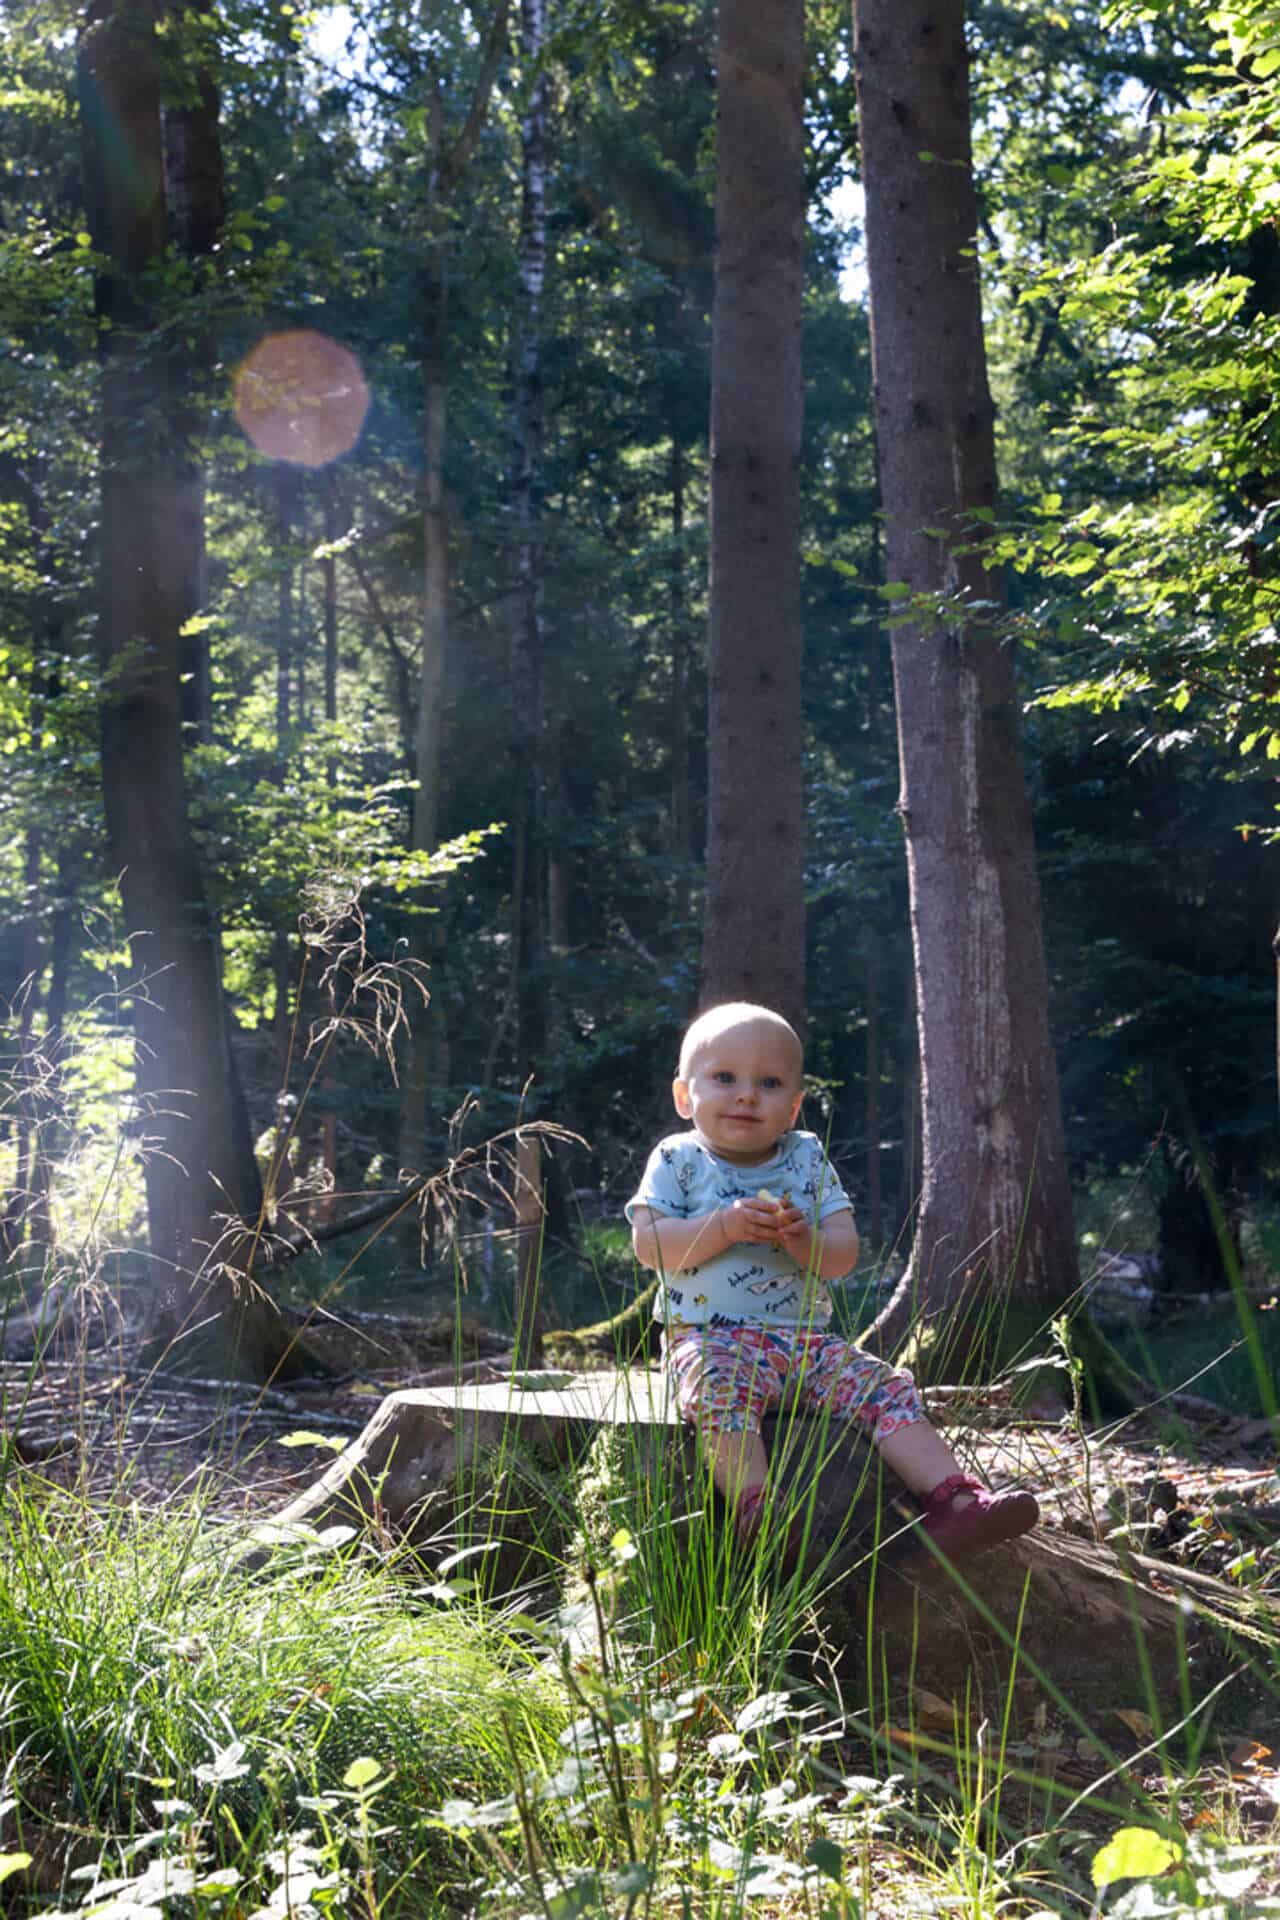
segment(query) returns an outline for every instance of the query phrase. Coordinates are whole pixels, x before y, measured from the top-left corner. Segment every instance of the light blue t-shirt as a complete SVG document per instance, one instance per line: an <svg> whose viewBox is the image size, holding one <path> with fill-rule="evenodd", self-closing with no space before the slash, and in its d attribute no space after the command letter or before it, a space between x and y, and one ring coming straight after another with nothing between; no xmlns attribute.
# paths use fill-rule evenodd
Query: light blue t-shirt
<svg viewBox="0 0 1280 1920"><path fill-rule="evenodd" d="M740 1198L755 1198L763 1188L779 1201L785 1196L817 1223L852 1206L814 1133L791 1129L781 1136L772 1155L760 1164L745 1166L722 1159L691 1131L668 1135L651 1152L639 1188L623 1210L631 1223L642 1206L665 1217L690 1218L712 1213ZM740 1242L695 1267L661 1278L653 1316L665 1323L728 1325L757 1322L826 1326L832 1305L824 1282L805 1273L782 1248Z"/></svg>

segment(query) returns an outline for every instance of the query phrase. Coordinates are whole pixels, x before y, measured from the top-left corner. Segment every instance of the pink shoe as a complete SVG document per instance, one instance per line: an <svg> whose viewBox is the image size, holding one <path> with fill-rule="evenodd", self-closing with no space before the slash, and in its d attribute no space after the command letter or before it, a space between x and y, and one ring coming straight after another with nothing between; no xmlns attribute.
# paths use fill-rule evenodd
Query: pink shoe
<svg viewBox="0 0 1280 1920"><path fill-rule="evenodd" d="M922 1528L938 1551L952 1561L978 1554L1029 1531L1039 1521L1039 1506L1033 1495L1025 1491L991 1492L969 1476L956 1473L935 1487L925 1501ZM955 1505L955 1495L963 1493L972 1497L964 1507Z"/></svg>
<svg viewBox="0 0 1280 1920"><path fill-rule="evenodd" d="M753 1542L760 1529L764 1514L765 1486L762 1485L744 1490L739 1497L733 1510L733 1523L739 1542L745 1546Z"/></svg>

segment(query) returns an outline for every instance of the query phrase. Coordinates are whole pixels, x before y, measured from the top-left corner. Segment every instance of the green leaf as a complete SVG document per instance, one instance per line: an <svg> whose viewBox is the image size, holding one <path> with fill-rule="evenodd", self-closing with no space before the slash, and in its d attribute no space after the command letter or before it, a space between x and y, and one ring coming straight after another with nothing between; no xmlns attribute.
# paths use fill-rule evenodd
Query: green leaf
<svg viewBox="0 0 1280 1920"><path fill-rule="evenodd" d="M745 1733L770 1724L789 1715L792 1711L789 1703L790 1697L788 1691L767 1692L757 1696L738 1712L734 1724L739 1733Z"/></svg>
<svg viewBox="0 0 1280 1920"><path fill-rule="evenodd" d="M818 1836L813 1839L806 1850L805 1858L827 1878L838 1883L843 1880L844 1866L844 1857L842 1849L828 1837Z"/></svg>
<svg viewBox="0 0 1280 1920"><path fill-rule="evenodd" d="M1086 541L1077 541L1072 544L1065 557L1057 563L1057 571L1069 576L1077 576L1092 571L1100 558L1100 549L1093 543Z"/></svg>
<svg viewBox="0 0 1280 1920"><path fill-rule="evenodd" d="M644 1862L632 1862L612 1875L612 1885L615 1892L624 1896L633 1896L646 1892L654 1883L654 1874Z"/></svg>
<svg viewBox="0 0 1280 1920"><path fill-rule="evenodd" d="M322 1434L307 1430L296 1430L280 1438L279 1444L286 1448L297 1448L305 1446L317 1446L337 1452L344 1452L347 1442L344 1438Z"/></svg>
<svg viewBox="0 0 1280 1920"><path fill-rule="evenodd" d="M382 1775L383 1770L380 1764L370 1756L362 1756L352 1762L343 1775L343 1785L349 1788L359 1790L368 1786Z"/></svg>
<svg viewBox="0 0 1280 1920"><path fill-rule="evenodd" d="M32 1856L25 1852L0 1854L0 1884L14 1873L23 1871L32 1864Z"/></svg>
<svg viewBox="0 0 1280 1920"><path fill-rule="evenodd" d="M594 1873L588 1872L551 1895L547 1903L547 1910L551 1920L579 1920L579 1917L600 1908L602 1904L600 1882Z"/></svg>
<svg viewBox="0 0 1280 1920"><path fill-rule="evenodd" d="M498 1551L499 1543L495 1541L485 1541L456 1551L444 1557L437 1568L437 1573L442 1576L468 1559Z"/></svg>
<svg viewBox="0 0 1280 1920"><path fill-rule="evenodd" d="M1183 1856L1182 1848L1153 1830L1139 1827L1119 1829L1109 1842L1094 1855L1091 1868L1093 1884L1100 1889L1125 1878L1152 1878L1161 1875L1180 1862Z"/></svg>

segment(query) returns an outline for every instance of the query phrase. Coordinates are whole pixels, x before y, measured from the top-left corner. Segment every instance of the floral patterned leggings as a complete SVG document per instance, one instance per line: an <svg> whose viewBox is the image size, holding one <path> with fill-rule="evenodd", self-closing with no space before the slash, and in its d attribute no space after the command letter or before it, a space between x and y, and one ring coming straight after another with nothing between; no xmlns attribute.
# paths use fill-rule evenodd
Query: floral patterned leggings
<svg viewBox="0 0 1280 1920"><path fill-rule="evenodd" d="M704 1433L759 1432L763 1414L777 1409L788 1386L794 1386L798 1403L808 1409L829 1408L833 1422L861 1419L877 1441L925 1418L923 1406L911 1373L893 1368L840 1337L821 1330L754 1323L722 1327L673 1322L663 1340L663 1356L682 1416Z"/></svg>

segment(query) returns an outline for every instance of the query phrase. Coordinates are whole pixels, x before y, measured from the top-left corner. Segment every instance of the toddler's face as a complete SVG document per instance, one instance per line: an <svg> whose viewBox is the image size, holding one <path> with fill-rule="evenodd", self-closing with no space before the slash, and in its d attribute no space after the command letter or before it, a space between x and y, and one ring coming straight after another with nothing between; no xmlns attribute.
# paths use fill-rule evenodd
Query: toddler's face
<svg viewBox="0 0 1280 1920"><path fill-rule="evenodd" d="M768 1158L782 1133L794 1124L802 1099L802 1062L794 1040L771 1025L744 1024L728 1029L699 1048L688 1065L687 1078L677 1078L673 1084L673 1099L680 1116L692 1120L698 1132L714 1151L737 1164L752 1165Z"/></svg>

